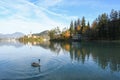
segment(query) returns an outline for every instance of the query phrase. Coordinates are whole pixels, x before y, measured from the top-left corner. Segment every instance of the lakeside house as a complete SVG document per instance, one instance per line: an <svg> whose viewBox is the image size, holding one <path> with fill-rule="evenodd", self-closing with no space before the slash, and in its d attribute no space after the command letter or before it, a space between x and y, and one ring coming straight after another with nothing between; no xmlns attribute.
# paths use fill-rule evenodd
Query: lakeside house
<svg viewBox="0 0 120 80"><path fill-rule="evenodd" d="M32 36L31 32L30 34L27 35L28 38L31 38Z"/></svg>
<svg viewBox="0 0 120 80"><path fill-rule="evenodd" d="M42 31L44 32L33 34L31 34L31 33L26 36L29 38L35 38L33 39L42 38L44 42L45 41L51 40L50 39L50 37L48 35L48 31Z"/></svg>

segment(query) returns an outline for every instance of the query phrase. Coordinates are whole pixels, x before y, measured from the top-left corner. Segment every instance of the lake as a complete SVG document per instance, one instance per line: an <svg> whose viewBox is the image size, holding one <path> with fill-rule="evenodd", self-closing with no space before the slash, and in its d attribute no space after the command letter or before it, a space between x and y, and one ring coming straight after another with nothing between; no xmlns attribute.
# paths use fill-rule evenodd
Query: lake
<svg viewBox="0 0 120 80"><path fill-rule="evenodd" d="M60 43L54 42L43 42L39 43L35 42L31 43L19 43L18 41L14 42L7 42L2 41L1 43L0 41L0 80L120 80L120 43L100 42L80 42L82 43L74 42L69 43L67 42L58 42ZM33 62L38 62L38 59L40 59L40 67L32 67L31 64Z"/></svg>

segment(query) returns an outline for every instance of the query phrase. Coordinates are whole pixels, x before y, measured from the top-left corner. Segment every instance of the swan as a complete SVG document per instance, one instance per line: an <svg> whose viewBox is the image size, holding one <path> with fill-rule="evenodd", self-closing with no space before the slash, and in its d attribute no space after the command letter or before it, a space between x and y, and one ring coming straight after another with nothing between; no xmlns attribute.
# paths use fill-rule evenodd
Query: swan
<svg viewBox="0 0 120 80"><path fill-rule="evenodd" d="M31 65L31 66L36 67L40 67L40 59L38 59L39 63L33 62Z"/></svg>

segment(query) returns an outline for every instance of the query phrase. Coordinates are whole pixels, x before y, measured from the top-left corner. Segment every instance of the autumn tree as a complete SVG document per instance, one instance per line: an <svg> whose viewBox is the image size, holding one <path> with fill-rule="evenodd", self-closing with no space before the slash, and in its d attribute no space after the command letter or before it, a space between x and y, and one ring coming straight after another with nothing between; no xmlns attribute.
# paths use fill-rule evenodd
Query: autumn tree
<svg viewBox="0 0 120 80"><path fill-rule="evenodd" d="M54 39L55 37L55 30L50 30L49 33L50 39Z"/></svg>
<svg viewBox="0 0 120 80"><path fill-rule="evenodd" d="M50 39L54 39L58 38L58 37L61 33L60 29L58 28L60 27L57 27L49 31L49 33Z"/></svg>
<svg viewBox="0 0 120 80"><path fill-rule="evenodd" d="M81 27L81 22L79 18L77 21L77 25L76 30L79 35Z"/></svg>
<svg viewBox="0 0 120 80"><path fill-rule="evenodd" d="M97 20L98 19L94 20L91 26L90 37L90 39L97 39L98 37L98 31L97 24L98 26Z"/></svg>

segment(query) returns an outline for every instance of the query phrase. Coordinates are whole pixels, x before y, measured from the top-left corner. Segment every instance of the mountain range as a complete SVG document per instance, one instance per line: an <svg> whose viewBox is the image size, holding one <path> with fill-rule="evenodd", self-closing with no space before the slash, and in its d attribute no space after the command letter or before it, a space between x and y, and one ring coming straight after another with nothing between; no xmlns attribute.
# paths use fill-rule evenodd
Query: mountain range
<svg viewBox="0 0 120 80"><path fill-rule="evenodd" d="M49 34L49 30L46 30L39 33L35 33L31 35L35 36L40 36L46 39L50 39Z"/></svg>
<svg viewBox="0 0 120 80"><path fill-rule="evenodd" d="M1 39L12 38L19 38L24 36L24 34L20 32L14 32L16 33L8 34L4 34L0 33L0 37Z"/></svg>
<svg viewBox="0 0 120 80"><path fill-rule="evenodd" d="M44 31L39 33L35 33L31 35L40 36L48 36L49 32L50 31L46 30Z"/></svg>

